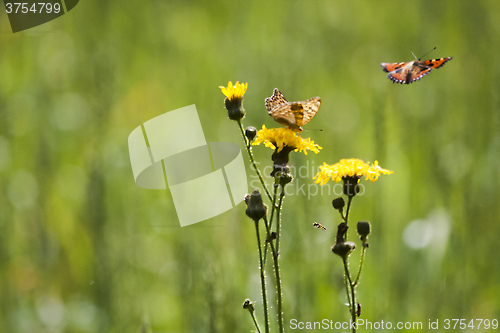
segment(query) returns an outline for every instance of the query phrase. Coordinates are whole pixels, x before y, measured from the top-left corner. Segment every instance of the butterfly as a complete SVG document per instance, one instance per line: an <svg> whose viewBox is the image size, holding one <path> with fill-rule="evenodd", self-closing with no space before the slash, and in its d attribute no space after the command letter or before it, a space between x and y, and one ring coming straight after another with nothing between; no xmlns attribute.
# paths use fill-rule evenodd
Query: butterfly
<svg viewBox="0 0 500 333"><path fill-rule="evenodd" d="M454 58L450 57L445 58L435 59L423 61L419 59L410 62L392 63L381 63L384 72L389 72L388 76L394 83L409 84L415 81L419 81L423 76L429 74L433 69L442 67L445 63Z"/></svg>
<svg viewBox="0 0 500 333"><path fill-rule="evenodd" d="M272 116L275 121L282 125L283 125L296 132L303 132L302 126L308 123L317 113L320 107L321 101L320 97L314 97L304 101L292 102L288 102L278 88L275 88L272 96L265 99L266 107L270 116Z"/></svg>

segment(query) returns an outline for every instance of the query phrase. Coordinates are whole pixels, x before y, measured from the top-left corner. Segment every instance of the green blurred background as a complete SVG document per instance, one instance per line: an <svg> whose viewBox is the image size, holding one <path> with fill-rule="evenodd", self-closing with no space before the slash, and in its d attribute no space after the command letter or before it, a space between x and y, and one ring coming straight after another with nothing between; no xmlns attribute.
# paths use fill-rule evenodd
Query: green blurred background
<svg viewBox="0 0 500 333"><path fill-rule="evenodd" d="M305 128L324 130L303 132L324 148L319 155L291 154L294 167L308 166L310 171L295 180L284 205L281 260L286 322L293 318L299 321L348 320L341 260L330 252L339 218L329 202L336 196L306 192L318 165L352 157L378 162L395 173L374 183L364 182L366 193L354 199L351 221L371 220L373 233L358 293L363 318L372 321L442 321L447 318L500 319L499 210L500 194L500 2L496 0L456 1L211 1L81 1L71 12L47 24L13 35L6 14L0 14L0 332L248 332L254 328L249 314L240 307L247 296L257 302L257 312L263 325L255 232L252 221L244 215L244 204L209 220L180 228L169 190L144 190L134 184L126 141L131 130L155 116L191 104L196 104L207 141L243 143L237 125L228 119L219 86L231 81L249 82L244 104L247 114L243 125L274 127L275 123L265 110L264 101L277 86L291 102L317 96L322 98L321 110ZM410 50L419 56L437 46L426 58L455 57L442 68L408 86L393 84L378 64L413 60ZM262 166L270 165L271 150L260 145L253 150ZM317 221L329 228L326 232L311 227ZM352 257L354 267L359 254L357 250ZM254 179L247 164L249 182ZM349 238L357 241L352 229Z"/></svg>

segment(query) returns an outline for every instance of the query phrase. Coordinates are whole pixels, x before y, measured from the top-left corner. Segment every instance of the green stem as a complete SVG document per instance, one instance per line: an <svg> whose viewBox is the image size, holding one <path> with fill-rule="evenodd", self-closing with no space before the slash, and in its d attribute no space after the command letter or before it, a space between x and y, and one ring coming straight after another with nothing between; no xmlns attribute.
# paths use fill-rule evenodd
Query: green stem
<svg viewBox="0 0 500 333"><path fill-rule="evenodd" d="M279 264L279 260L278 255L275 249L274 250L274 246L271 242L271 247L273 251L274 264L276 280L277 292L278 319L279 329L281 333L284 333L284 328L283 311L282 306L283 302L282 297L282 289L280 273Z"/></svg>
<svg viewBox="0 0 500 333"><path fill-rule="evenodd" d="M349 303L349 307L351 307L351 301L350 290L349 283L347 278L347 274L344 274L344 282L346 287L346 291L347 297Z"/></svg>
<svg viewBox="0 0 500 333"><path fill-rule="evenodd" d="M268 243L273 241L270 236L271 234L271 229L273 221L275 208L276 206L276 201L277 195L276 190L278 183L278 179L275 179L275 182L273 188L273 196L271 213L270 217L270 221L269 224L267 218L265 218L265 224L267 231L267 236L266 240L268 240L265 245L264 256L264 265L266 262L268 246Z"/></svg>
<svg viewBox="0 0 500 333"><path fill-rule="evenodd" d="M364 262L365 254L367 246L366 245L364 241L362 247L362 252L361 254L359 268L356 279L354 283L354 287L356 287L357 286L359 282L360 276Z"/></svg>
<svg viewBox="0 0 500 333"><path fill-rule="evenodd" d="M255 220L255 224L256 230L257 240L259 251L260 271L261 283L263 303L264 310L265 324L265 332L268 333L270 332L269 327L269 315L267 299L267 294L265 278L265 273L263 261L262 249L259 229L258 220Z"/></svg>
<svg viewBox="0 0 500 333"><path fill-rule="evenodd" d="M260 181L270 201L272 201L272 198L270 193L265 183L261 173L255 161L251 147L251 145L248 139L245 134L241 120L238 120L237 122L239 126L240 130L241 133L245 142L245 146L251 162L254 169L259 178Z"/></svg>
<svg viewBox="0 0 500 333"><path fill-rule="evenodd" d="M347 226L348 224L348 219L353 197L351 196L348 197L348 202L346 212L344 221ZM344 240L347 240L347 230L344 236Z"/></svg>
<svg viewBox="0 0 500 333"><path fill-rule="evenodd" d="M348 202L346 212L345 218L343 217L344 219L344 221L347 225L348 223L348 219L351 205L353 196L349 196L348 198Z"/></svg>
<svg viewBox="0 0 500 333"><path fill-rule="evenodd" d="M277 236L276 241L276 246L275 250L271 242L271 247L273 251L273 255L275 272L276 279L277 293L277 300L278 320L279 328L281 333L284 333L283 312L283 307L281 279L280 275L279 264L279 249L280 243L281 221L281 212L283 201L285 194L284 186L281 186L280 198L277 210L277 227L276 232Z"/></svg>
<svg viewBox="0 0 500 333"><path fill-rule="evenodd" d="M256 328L258 333L261 333L261 330L256 317L255 315L255 311L250 311L251 316L254 322L254 324Z"/></svg>
<svg viewBox="0 0 500 333"><path fill-rule="evenodd" d="M284 186L281 186L281 189L280 198L277 210L277 227L276 232L277 236L276 243L276 247L277 255L279 255L280 239L281 219L281 212L283 201L285 194Z"/></svg>
<svg viewBox="0 0 500 333"><path fill-rule="evenodd" d="M356 307L355 290L355 286L352 281L349 270L348 266L347 257L343 258L343 259L345 274L347 277L349 284L349 288L348 293L351 292L351 297L349 301L350 305L351 319L354 324L356 321ZM352 333L356 333L356 325L352 326Z"/></svg>

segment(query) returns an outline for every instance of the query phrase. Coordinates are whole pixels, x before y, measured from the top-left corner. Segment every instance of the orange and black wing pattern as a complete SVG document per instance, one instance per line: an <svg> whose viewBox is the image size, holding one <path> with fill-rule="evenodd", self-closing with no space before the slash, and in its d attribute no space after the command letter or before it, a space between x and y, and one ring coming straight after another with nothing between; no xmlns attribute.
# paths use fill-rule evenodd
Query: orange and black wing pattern
<svg viewBox="0 0 500 333"><path fill-rule="evenodd" d="M444 58L428 60L421 62L420 60L416 60L411 62L393 63L381 63L384 72L388 72L388 78L395 83L408 84L418 81L424 76L430 73L433 69L438 68L442 66L448 61L452 59L452 57L447 57L449 58Z"/></svg>
<svg viewBox="0 0 500 333"><path fill-rule="evenodd" d="M384 72L391 72L401 69L409 64L409 62L401 62L399 63L381 63L381 67L382 66Z"/></svg>
<svg viewBox="0 0 500 333"><path fill-rule="evenodd" d="M448 58L443 58L437 59L427 60L421 63L425 66L433 68L433 69L442 67L446 62L453 59L453 57L446 57Z"/></svg>

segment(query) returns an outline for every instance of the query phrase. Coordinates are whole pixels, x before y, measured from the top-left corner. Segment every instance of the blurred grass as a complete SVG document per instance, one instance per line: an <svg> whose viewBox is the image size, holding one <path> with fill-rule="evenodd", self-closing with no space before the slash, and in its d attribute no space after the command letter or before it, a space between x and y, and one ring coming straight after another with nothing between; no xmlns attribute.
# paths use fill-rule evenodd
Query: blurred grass
<svg viewBox="0 0 500 333"><path fill-rule="evenodd" d="M247 111L245 125L274 126L263 105L276 86L292 101L321 96L322 109L306 128L320 128L324 131L303 133L325 148L319 155L291 156L295 167L318 165L352 157L375 161L396 173L366 186L366 194L354 201L352 220L372 220L373 232L358 296L363 308L362 318L374 321L423 321L450 318L500 318L499 214L500 184L500 70L498 62L500 3L492 0L469 2L393 1L352 3L336 1L256 1L251 2L151 1L134 2L112 1L101 2L83 1L68 14L50 23L12 35L5 13L0 16L0 294L0 332L139 332L143 324L154 332L218 332L251 331L251 318L240 307L247 296L261 304L254 231L250 220L243 215L243 204L215 218L180 229L169 191L143 190L134 184L128 156L127 136L135 127L159 114L196 103L207 141L241 142L237 126L227 119L219 86L238 80L249 83L244 104ZM339 219L329 204L334 196L293 194L285 201L281 258L286 320L318 321L326 317L335 321L347 320L340 262L329 251ZM378 63L411 61L411 50L418 56L437 46L430 58L454 56L452 61L411 86L392 85ZM433 229L431 242L423 249L410 248L402 235L411 221L429 219L435 211L445 212L440 221L451 228L444 236ZM253 150L263 165L270 164L271 150L259 146ZM316 220L328 228L326 234L310 226ZM296 178L298 185L313 183L310 178Z"/></svg>

